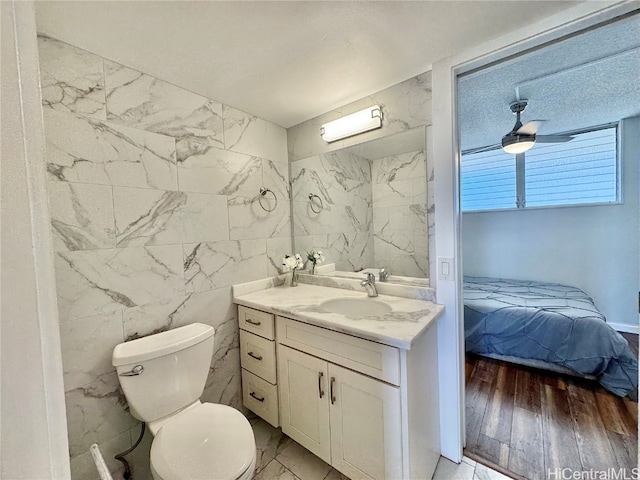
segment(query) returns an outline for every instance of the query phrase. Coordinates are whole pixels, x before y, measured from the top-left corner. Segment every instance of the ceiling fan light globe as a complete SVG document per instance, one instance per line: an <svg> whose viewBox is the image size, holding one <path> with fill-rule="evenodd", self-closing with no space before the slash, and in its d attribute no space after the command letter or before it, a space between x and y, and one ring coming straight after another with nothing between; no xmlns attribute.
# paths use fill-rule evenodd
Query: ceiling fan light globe
<svg viewBox="0 0 640 480"><path fill-rule="evenodd" d="M508 135L502 138L502 147L505 152L511 154L517 154L522 153L530 149L534 146L535 142L535 135Z"/></svg>

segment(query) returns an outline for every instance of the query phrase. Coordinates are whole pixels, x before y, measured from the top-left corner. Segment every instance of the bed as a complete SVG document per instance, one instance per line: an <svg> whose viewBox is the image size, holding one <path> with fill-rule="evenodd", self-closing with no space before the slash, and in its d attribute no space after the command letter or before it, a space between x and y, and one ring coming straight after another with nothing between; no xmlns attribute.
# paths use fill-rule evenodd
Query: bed
<svg viewBox="0 0 640 480"><path fill-rule="evenodd" d="M473 353L597 379L604 388L617 395L637 397L638 362L625 339L609 325L590 297L582 290L570 286L541 282L464 276L464 312L466 351Z"/></svg>

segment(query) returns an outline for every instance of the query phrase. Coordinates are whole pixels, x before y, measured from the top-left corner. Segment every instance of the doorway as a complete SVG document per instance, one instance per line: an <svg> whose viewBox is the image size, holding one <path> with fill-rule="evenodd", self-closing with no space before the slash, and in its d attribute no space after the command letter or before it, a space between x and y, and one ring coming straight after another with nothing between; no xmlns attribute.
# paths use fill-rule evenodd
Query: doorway
<svg viewBox="0 0 640 480"><path fill-rule="evenodd" d="M465 332L474 346L465 358L466 408L466 454L516 478L547 478L549 472L564 468L579 471L637 467L637 337L638 245L638 161L640 149L637 138L640 95L632 78L638 78L640 25L636 15L569 37L459 77L458 95L461 151L462 261L467 288L473 299L499 303L491 314L524 304L524 310L533 310L531 305L549 299L553 310L560 298L576 300L579 295L582 309L591 298L611 332L601 330L615 343L622 337L630 352L611 352L611 362L636 358L635 386L614 392L601 378L605 367L584 370L569 362L592 354L588 346L565 343L571 354L554 349L539 359L519 334L538 344L545 335L557 338L570 336L539 319L520 319L530 329L522 332L503 323L496 333L489 324L489 315L483 309L492 306L465 302L464 311L476 315L473 333ZM594 132L609 130L610 139L596 142L613 142L614 158L608 153L609 163L609 198L592 200L577 194L576 171L583 173L590 165L562 161L577 156L573 146L582 144L585 160L602 145L588 144ZM548 144L539 143L526 154L505 154L500 146L502 138L514 127L513 104L526 101L521 123L542 119L536 126L536 135L571 139ZM504 297L496 298L496 290L501 296L525 292L525 299L508 302ZM557 298L549 294L555 284L568 288ZM592 181L582 191L593 192ZM590 172L586 180L599 176Z"/></svg>

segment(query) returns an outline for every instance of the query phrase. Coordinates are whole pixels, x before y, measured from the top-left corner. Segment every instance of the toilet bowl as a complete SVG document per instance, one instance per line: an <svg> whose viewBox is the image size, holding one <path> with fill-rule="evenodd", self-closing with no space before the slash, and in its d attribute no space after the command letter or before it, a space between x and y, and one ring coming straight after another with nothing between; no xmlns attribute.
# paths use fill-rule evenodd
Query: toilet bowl
<svg viewBox="0 0 640 480"><path fill-rule="evenodd" d="M116 368L121 385L133 416L148 423L148 427L154 437L151 448L150 459L151 470L154 480L249 480L253 475L256 463L256 452L254 435L248 420L237 410L229 406L200 402L211 360L214 332L212 327L197 323L117 345L114 349L112 363Z"/></svg>
<svg viewBox="0 0 640 480"><path fill-rule="evenodd" d="M150 457L152 473L155 480L203 479L250 479L255 468L256 454L252 429L243 415L231 407L216 404L198 403L165 422L155 434L151 449Z"/></svg>

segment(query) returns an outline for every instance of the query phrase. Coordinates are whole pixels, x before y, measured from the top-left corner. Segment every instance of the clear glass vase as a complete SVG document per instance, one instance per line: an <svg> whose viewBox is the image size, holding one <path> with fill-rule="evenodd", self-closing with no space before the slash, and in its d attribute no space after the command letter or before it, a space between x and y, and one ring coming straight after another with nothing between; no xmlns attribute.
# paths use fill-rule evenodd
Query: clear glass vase
<svg viewBox="0 0 640 480"><path fill-rule="evenodd" d="M289 281L290 286L293 287L298 286L298 273L297 268L293 268L291 271L291 273Z"/></svg>
<svg viewBox="0 0 640 480"><path fill-rule="evenodd" d="M309 274L314 275L315 271L315 266L317 265L313 262L311 262L309 270Z"/></svg>

